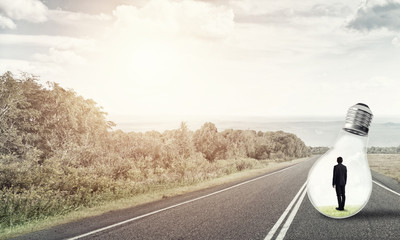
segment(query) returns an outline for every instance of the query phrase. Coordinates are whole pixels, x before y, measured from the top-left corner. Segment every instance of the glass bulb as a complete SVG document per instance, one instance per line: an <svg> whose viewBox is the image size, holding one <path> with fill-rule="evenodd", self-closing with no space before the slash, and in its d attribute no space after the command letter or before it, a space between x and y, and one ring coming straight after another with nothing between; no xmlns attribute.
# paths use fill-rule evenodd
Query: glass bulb
<svg viewBox="0 0 400 240"><path fill-rule="evenodd" d="M309 198L314 207L321 213L326 216L334 218L346 218L357 214L368 203L372 189L372 183L371 172L368 164L366 148L368 139L369 126L373 116L368 106L361 103L359 103L349 108L344 127L340 132L332 148L315 162L308 175L307 192ZM347 170L347 179L345 187L345 194L344 211L340 208L336 190L333 186L333 182L334 166L338 164L337 158L341 156L343 160L342 165L346 166Z"/></svg>

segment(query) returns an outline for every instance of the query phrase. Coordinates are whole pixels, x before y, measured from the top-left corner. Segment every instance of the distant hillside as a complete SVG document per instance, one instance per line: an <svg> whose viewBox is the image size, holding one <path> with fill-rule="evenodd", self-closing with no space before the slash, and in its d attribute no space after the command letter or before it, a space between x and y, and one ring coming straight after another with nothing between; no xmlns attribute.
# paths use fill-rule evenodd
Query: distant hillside
<svg viewBox="0 0 400 240"><path fill-rule="evenodd" d="M343 121L306 121L286 120L280 121L263 118L223 117L211 117L207 119L207 117L174 117L176 118L155 117L151 118L147 117L126 117L122 118L110 119L117 123L117 129L128 131L143 132L153 130L163 131L167 129L173 129L177 127L181 121L186 121L190 129L197 129L206 121L211 121L215 123L220 130L231 129L239 129L246 130L250 129L258 131L277 131L281 130L287 132L295 134L304 141L307 146L331 146L335 140L344 123ZM373 122L370 128L369 141L369 146L386 147L400 146L400 123L396 123L387 121L389 122Z"/></svg>

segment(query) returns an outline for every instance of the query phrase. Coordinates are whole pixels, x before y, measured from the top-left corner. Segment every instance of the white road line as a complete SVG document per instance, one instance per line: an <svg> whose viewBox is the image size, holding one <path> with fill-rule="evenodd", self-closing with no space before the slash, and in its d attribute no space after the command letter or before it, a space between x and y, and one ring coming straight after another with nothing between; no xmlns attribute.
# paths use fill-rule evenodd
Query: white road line
<svg viewBox="0 0 400 240"><path fill-rule="evenodd" d="M373 180L374 183L383 188L399 196L400 196L400 194L397 192L379 183Z"/></svg>
<svg viewBox="0 0 400 240"><path fill-rule="evenodd" d="M296 164L289 167L258 177L254 179L249 180L232 186L212 193L187 201L161 209L152 212L117 223L92 231L87 233L70 238L66 239L69 240L74 240L88 236L102 231L122 225L142 218L162 212L179 206L193 202L212 196L229 190L254 181L282 172L292 168L300 164Z"/></svg>
<svg viewBox="0 0 400 240"><path fill-rule="evenodd" d="M305 190L304 190L301 196L297 202L297 203L293 209L291 213L285 223L276 239L279 240L283 240L286 234L286 233L290 226L304 198L307 191Z"/></svg>
<svg viewBox="0 0 400 240"><path fill-rule="evenodd" d="M281 230L276 238L277 240L281 240L285 238L286 233L290 226L304 198L307 191L303 189L306 185L306 183L304 183L304 184L293 199L284 212L270 231L266 237L265 240L271 240L277 230L283 221L286 217L293 205L296 201L297 200L299 195L301 194L301 195L295 206L291 212L291 213L287 219ZM400 194L397 192L373 180L374 183L383 188L395 194L400 196Z"/></svg>
<svg viewBox="0 0 400 240"><path fill-rule="evenodd" d="M272 239L272 238L279 227L290 211L292 207L298 198L305 188L307 183L306 181L297 193L286 209L267 235L264 240L268 240ZM305 190L304 192L306 192Z"/></svg>

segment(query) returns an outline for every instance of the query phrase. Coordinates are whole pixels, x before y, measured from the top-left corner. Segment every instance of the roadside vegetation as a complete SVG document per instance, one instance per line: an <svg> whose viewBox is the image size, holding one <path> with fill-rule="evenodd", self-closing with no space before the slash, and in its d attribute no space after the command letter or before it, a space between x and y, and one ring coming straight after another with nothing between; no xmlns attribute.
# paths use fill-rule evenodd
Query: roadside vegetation
<svg viewBox="0 0 400 240"><path fill-rule="evenodd" d="M35 221L72 212L85 207L91 207L155 190L187 185L245 170L267 165L272 162L283 161L310 156L311 152L304 142L293 134L282 132L258 132L250 130L227 130L219 132L213 123L207 122L199 129L193 132L182 122L178 129L162 132L151 131L145 133L112 131L114 124L106 120L106 114L93 100L81 98L72 90L67 90L54 83L42 86L35 77L28 75L18 78L8 72L0 77L0 230L8 229L31 221Z"/></svg>
<svg viewBox="0 0 400 240"><path fill-rule="evenodd" d="M400 145L396 147L379 147L373 146L368 148L367 150L367 154L400 154ZM320 147L310 147L311 154L314 155L321 155L325 153L329 150L329 147L324 147L318 146Z"/></svg>
<svg viewBox="0 0 400 240"><path fill-rule="evenodd" d="M400 145L396 147L369 147L367 152L369 153L367 154L400 154Z"/></svg>
<svg viewBox="0 0 400 240"><path fill-rule="evenodd" d="M371 169L382 174L390 177L396 180L400 183L400 154L368 154L368 161Z"/></svg>
<svg viewBox="0 0 400 240"><path fill-rule="evenodd" d="M321 155L326 153L329 149L328 147L324 147L320 146L318 147L310 147L311 154L314 155Z"/></svg>

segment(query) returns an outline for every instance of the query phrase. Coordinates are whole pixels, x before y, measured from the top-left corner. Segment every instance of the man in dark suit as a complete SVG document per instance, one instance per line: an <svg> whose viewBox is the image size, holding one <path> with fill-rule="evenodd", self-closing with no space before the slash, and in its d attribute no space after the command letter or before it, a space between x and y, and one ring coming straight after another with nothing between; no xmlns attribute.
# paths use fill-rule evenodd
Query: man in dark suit
<svg viewBox="0 0 400 240"><path fill-rule="evenodd" d="M333 175L333 180L332 184L335 189L336 186L336 191L339 208L335 208L340 211L344 211L345 199L346 199L345 194L345 187L347 179L347 170L346 166L342 164L343 160L342 157L338 157L337 160L338 164L334 166Z"/></svg>

